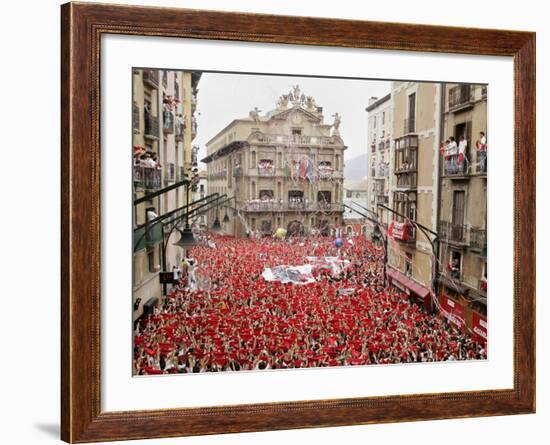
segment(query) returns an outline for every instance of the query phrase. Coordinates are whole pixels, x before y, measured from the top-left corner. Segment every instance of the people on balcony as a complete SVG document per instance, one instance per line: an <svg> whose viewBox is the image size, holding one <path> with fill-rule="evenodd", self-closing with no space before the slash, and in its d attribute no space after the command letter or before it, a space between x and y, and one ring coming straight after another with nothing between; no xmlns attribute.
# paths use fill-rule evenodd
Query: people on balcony
<svg viewBox="0 0 550 445"><path fill-rule="evenodd" d="M137 165L141 167L147 168L151 168L160 169L161 167L159 162L158 161L157 153L151 152L148 151L139 157L136 164Z"/></svg>
<svg viewBox="0 0 550 445"><path fill-rule="evenodd" d="M458 156L457 160L458 170L460 172L465 172L468 163L467 152L466 154L467 148L467 141L465 137L464 136L460 136L459 140L458 149Z"/></svg>
<svg viewBox="0 0 550 445"><path fill-rule="evenodd" d="M260 174L266 175L270 175L274 173L275 169L274 168L273 161L269 160L260 160L257 165L259 173Z"/></svg>
<svg viewBox="0 0 550 445"><path fill-rule="evenodd" d="M325 178L329 177L333 174L334 170L330 163L330 162L323 161L318 164L318 170L320 179L321 178Z"/></svg>
<svg viewBox="0 0 550 445"><path fill-rule="evenodd" d="M487 160L487 139L484 132L482 130L479 134L480 137L476 143L477 153L478 171L482 172L486 172Z"/></svg>
<svg viewBox="0 0 550 445"><path fill-rule="evenodd" d="M440 150L445 160L445 172L448 174L455 174L464 172L467 160L466 155L467 142L464 136L461 136L458 146L454 137L450 136L441 146Z"/></svg>

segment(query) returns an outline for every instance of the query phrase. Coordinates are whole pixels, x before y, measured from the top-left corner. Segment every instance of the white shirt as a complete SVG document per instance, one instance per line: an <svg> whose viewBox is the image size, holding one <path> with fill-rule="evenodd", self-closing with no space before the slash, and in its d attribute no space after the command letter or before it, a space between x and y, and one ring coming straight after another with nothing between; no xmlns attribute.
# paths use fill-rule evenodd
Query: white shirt
<svg viewBox="0 0 550 445"><path fill-rule="evenodd" d="M461 154L465 154L467 145L467 141L465 140L461 140L458 146L458 152Z"/></svg>
<svg viewBox="0 0 550 445"><path fill-rule="evenodd" d="M448 153L449 155L453 155L457 154L457 145L455 141L451 141L448 145L447 147Z"/></svg>

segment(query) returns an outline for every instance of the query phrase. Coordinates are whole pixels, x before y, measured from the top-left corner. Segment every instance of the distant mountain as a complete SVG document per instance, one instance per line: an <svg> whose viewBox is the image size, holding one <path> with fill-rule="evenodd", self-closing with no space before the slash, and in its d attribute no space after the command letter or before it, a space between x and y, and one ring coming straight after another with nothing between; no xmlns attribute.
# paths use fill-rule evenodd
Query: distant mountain
<svg viewBox="0 0 550 445"><path fill-rule="evenodd" d="M368 168L367 161L367 154L365 153L354 158L345 160L344 175L344 180L359 180L364 179L367 175Z"/></svg>

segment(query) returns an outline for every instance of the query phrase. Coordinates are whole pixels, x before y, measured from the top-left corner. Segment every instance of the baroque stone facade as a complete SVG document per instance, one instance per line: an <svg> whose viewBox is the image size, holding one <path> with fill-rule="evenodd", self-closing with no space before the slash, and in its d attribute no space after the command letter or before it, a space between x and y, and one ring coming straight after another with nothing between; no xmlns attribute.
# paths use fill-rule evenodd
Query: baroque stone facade
<svg viewBox="0 0 550 445"><path fill-rule="evenodd" d="M279 97L276 108L264 114L257 108L251 110L248 117L233 120L207 143L207 157L203 160L207 165L207 174L209 193L225 194L235 199L231 204L237 211L237 216L230 221L223 223L223 232L243 237L248 233L273 234L279 226L291 233L306 233L317 230L327 235L341 227L343 215L343 162L345 146L339 131L341 116L336 112L332 123L325 123L322 109L311 96L305 96L296 84L290 92ZM214 214L208 217L210 222L215 218Z"/></svg>

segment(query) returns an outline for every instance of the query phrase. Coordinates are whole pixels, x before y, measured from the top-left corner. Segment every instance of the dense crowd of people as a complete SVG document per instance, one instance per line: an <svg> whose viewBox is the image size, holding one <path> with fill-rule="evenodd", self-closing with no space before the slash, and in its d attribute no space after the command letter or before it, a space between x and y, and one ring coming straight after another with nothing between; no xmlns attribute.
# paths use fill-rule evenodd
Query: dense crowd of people
<svg viewBox="0 0 550 445"><path fill-rule="evenodd" d="M206 238L191 252L196 265L197 282L209 285L188 287L184 276L147 318L137 323L134 338L134 373L138 375L250 370L442 361L486 358L485 346L476 342L467 334L461 333L439 315L426 313L398 289L384 287L383 250L362 236L346 240L338 248L331 237L294 237L284 240L268 237L257 239L238 239L218 236ZM263 280L262 275L264 268L286 265L303 265L313 256L318 258L336 256L346 261L347 267L337 275L327 268L314 268L315 282L304 285Z"/></svg>

